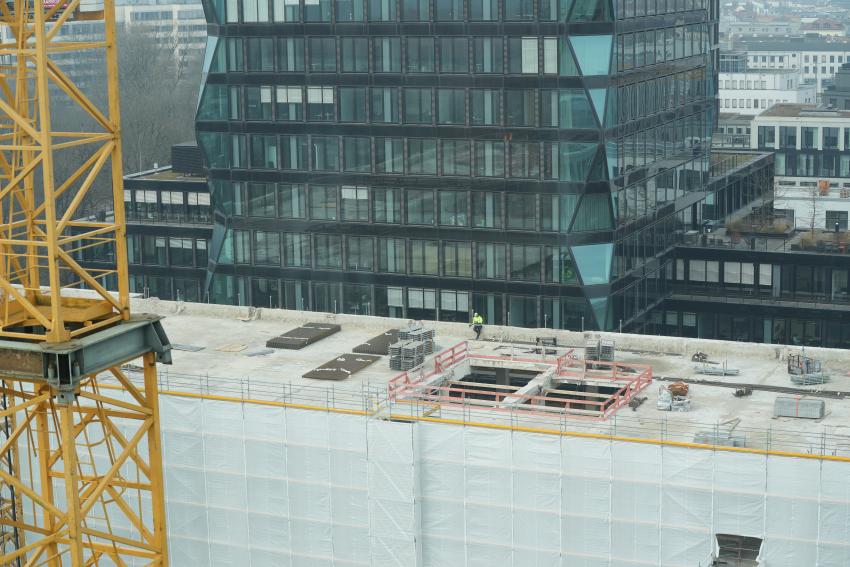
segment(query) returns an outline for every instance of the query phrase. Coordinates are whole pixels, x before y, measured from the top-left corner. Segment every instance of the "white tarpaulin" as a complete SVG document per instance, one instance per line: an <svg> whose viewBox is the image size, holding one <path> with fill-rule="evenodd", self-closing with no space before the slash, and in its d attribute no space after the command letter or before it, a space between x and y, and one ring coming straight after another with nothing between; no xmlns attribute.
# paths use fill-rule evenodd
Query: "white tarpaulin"
<svg viewBox="0 0 850 567"><path fill-rule="evenodd" d="M769 567L836 567L850 564L850 463L665 446L443 424L388 421L363 416L162 395L162 408L169 539L173 565L276 567L284 566L481 567L696 567L711 556L717 532L763 538L762 557Z"/></svg>

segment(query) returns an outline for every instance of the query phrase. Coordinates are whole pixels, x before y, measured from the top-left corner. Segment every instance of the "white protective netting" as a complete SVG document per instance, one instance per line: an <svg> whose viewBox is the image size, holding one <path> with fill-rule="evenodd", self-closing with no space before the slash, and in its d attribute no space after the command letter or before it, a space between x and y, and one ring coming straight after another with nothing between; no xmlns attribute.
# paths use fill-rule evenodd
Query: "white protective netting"
<svg viewBox="0 0 850 567"><path fill-rule="evenodd" d="M388 421L357 415L163 395L161 400L171 564L264 567L298 566L451 567L455 566L578 567L704 567L714 548L714 534L725 533L763 538L762 557L768 567L838 567L850 564L850 463L695 449L443 424Z"/></svg>

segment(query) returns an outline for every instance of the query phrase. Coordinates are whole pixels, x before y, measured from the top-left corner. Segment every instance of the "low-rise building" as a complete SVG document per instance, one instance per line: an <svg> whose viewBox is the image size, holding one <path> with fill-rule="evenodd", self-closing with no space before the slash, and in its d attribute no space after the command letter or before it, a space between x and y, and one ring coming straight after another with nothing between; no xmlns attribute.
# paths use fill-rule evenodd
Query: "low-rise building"
<svg viewBox="0 0 850 567"><path fill-rule="evenodd" d="M822 102L827 105L835 109L850 110L850 63L845 63L836 73L832 82L825 87L822 96Z"/></svg>
<svg viewBox="0 0 850 567"><path fill-rule="evenodd" d="M803 79L799 69L745 69L732 72L725 72L721 69L719 76L719 100L721 112L756 115L778 103L814 104L817 100L816 82Z"/></svg>
<svg viewBox="0 0 850 567"><path fill-rule="evenodd" d="M793 38L751 39L734 42L734 49L747 53L748 67L756 69L800 69L802 79L815 81L818 93L826 86L843 64L850 61L850 38L797 37Z"/></svg>
<svg viewBox="0 0 850 567"><path fill-rule="evenodd" d="M788 218L792 213L796 228L818 228L832 230L838 224L839 230L846 230L850 213L850 112L811 105L791 104L779 104L754 117L749 147L775 151L776 208L789 211Z"/></svg>

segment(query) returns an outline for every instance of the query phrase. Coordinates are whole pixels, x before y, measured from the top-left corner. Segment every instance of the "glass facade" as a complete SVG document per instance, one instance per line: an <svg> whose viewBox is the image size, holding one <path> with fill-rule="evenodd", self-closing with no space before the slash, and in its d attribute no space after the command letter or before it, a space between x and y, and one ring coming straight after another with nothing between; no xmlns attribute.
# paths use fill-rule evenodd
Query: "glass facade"
<svg viewBox="0 0 850 567"><path fill-rule="evenodd" d="M207 163L216 222L210 246L209 295L212 302L466 321L474 309L488 322L563 328L611 329L641 314L621 300L625 289L640 288L640 310L657 300L659 278L675 233L699 226L712 169L709 147L715 119L717 2L709 0L353 0L250 0L205 1L210 36L196 130Z"/></svg>

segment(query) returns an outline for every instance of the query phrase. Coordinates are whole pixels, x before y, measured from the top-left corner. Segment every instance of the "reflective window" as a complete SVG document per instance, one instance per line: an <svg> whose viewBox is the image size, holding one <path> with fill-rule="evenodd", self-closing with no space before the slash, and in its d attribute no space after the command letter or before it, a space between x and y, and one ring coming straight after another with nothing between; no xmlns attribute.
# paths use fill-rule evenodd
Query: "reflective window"
<svg viewBox="0 0 850 567"><path fill-rule="evenodd" d="M435 12L437 21L464 21L464 4L463 0L435 0Z"/></svg>
<svg viewBox="0 0 850 567"><path fill-rule="evenodd" d="M406 273L406 251L405 240L400 238L377 238L378 258L378 271L389 273Z"/></svg>
<svg viewBox="0 0 850 567"><path fill-rule="evenodd" d="M500 177L504 176L504 142L500 140L496 141L484 140L476 140L474 143L475 167L475 176Z"/></svg>
<svg viewBox="0 0 850 567"><path fill-rule="evenodd" d="M434 225L434 192L431 190L410 189L406 191L407 207L407 224Z"/></svg>
<svg viewBox="0 0 850 567"><path fill-rule="evenodd" d="M439 275L439 242L437 241L410 239L410 273L422 275Z"/></svg>
<svg viewBox="0 0 850 567"><path fill-rule="evenodd" d="M281 246L279 233L275 232L256 231L254 234L254 263L258 265L266 265L281 266Z"/></svg>
<svg viewBox="0 0 850 567"><path fill-rule="evenodd" d="M480 242L476 244L477 253L476 264L476 277L484 279L505 279L506 275L506 264L505 245L497 243L482 243Z"/></svg>
<svg viewBox="0 0 850 567"><path fill-rule="evenodd" d="M432 175L436 174L436 139L407 139L407 171L412 174L428 174Z"/></svg>
<svg viewBox="0 0 850 567"><path fill-rule="evenodd" d="M373 39L373 70L377 73L396 73L400 72L401 51L400 44L400 38L396 37L377 37Z"/></svg>
<svg viewBox="0 0 850 567"><path fill-rule="evenodd" d="M247 183L248 212L250 216L259 217L277 217L276 196L276 188L274 184L268 183Z"/></svg>
<svg viewBox="0 0 850 567"><path fill-rule="evenodd" d="M497 125L501 124L501 91L496 89L470 89L470 121L472 125Z"/></svg>
<svg viewBox="0 0 850 567"><path fill-rule="evenodd" d="M375 138L375 171L379 173L403 173L403 138Z"/></svg>
<svg viewBox="0 0 850 567"><path fill-rule="evenodd" d="M583 89L566 89L564 90L545 90L541 92L541 125L545 127L572 128L597 128L586 94Z"/></svg>
<svg viewBox="0 0 850 567"><path fill-rule="evenodd" d="M562 232L568 232L576 206L578 202L579 196L575 194L556 194L554 195L540 195L541 204L540 209L541 230L545 231Z"/></svg>
<svg viewBox="0 0 850 567"><path fill-rule="evenodd" d="M441 139L442 174L447 175L453 175L466 176L470 175L470 142L467 140L457 140Z"/></svg>
<svg viewBox="0 0 850 567"><path fill-rule="evenodd" d="M312 37L308 39L309 53L309 70L312 72L336 72L336 39L332 37Z"/></svg>
<svg viewBox="0 0 850 567"><path fill-rule="evenodd" d="M251 144L250 165L252 168L269 169L277 169L278 165L277 142L277 137L273 135L251 135Z"/></svg>
<svg viewBox="0 0 850 567"><path fill-rule="evenodd" d="M287 72L303 72L305 67L304 63L305 57L304 42L304 38L296 37L284 37L279 39L279 63L280 71Z"/></svg>
<svg viewBox="0 0 850 567"><path fill-rule="evenodd" d="M358 22L364 20L364 0L336 0L336 5L335 18L337 22Z"/></svg>
<svg viewBox="0 0 850 567"><path fill-rule="evenodd" d="M304 20L308 22L331 22L331 0L306 0L304 4Z"/></svg>
<svg viewBox="0 0 850 567"><path fill-rule="evenodd" d="M577 62L582 72L586 76L597 75L608 75L610 71L610 56L612 44L612 36L608 35L588 35L584 36L572 35L570 39Z"/></svg>
<svg viewBox="0 0 850 567"><path fill-rule="evenodd" d="M822 127L823 136L822 145L823 149L838 149L838 144L840 128Z"/></svg>
<svg viewBox="0 0 850 567"><path fill-rule="evenodd" d="M343 137L343 170L351 172L363 172L367 173L371 171L371 150L370 139L367 137Z"/></svg>
<svg viewBox="0 0 850 567"><path fill-rule="evenodd" d="M569 253L567 247L563 246L559 247L552 247L548 246L544 248L544 282L549 283L561 283L563 284L576 283L576 273L572 258Z"/></svg>
<svg viewBox="0 0 850 567"><path fill-rule="evenodd" d="M308 170L307 137L302 135L295 136L291 135L285 135L280 137L281 153L281 169L288 170Z"/></svg>
<svg viewBox="0 0 850 567"><path fill-rule="evenodd" d="M334 87L307 87L307 119L313 121L330 121L334 119Z"/></svg>
<svg viewBox="0 0 850 567"><path fill-rule="evenodd" d="M574 0L573 7L570 16L570 21L575 22L599 22L610 21L612 17L609 6L609 0ZM634 3L637 5L643 5L640 3Z"/></svg>
<svg viewBox="0 0 850 567"><path fill-rule="evenodd" d="M276 89L276 119L282 121L298 121L303 120L303 96L301 87L286 87L278 86Z"/></svg>
<svg viewBox="0 0 850 567"><path fill-rule="evenodd" d="M394 87L389 87L383 88L373 87L370 89L371 107L371 121L379 123L396 123L400 122L400 117L398 95L398 90Z"/></svg>
<svg viewBox="0 0 850 567"><path fill-rule="evenodd" d="M317 234L314 235L315 245L315 267L318 269L341 269L342 265L342 247L341 236L337 235Z"/></svg>
<svg viewBox="0 0 850 567"><path fill-rule="evenodd" d="M544 146L544 177L547 178L578 182L586 180L593 160L598 150L597 143L574 143L570 142L550 143L546 142Z"/></svg>
<svg viewBox="0 0 850 567"><path fill-rule="evenodd" d="M468 226L468 193L465 191L441 191L438 193L439 199L439 224L446 226Z"/></svg>
<svg viewBox="0 0 850 567"><path fill-rule="evenodd" d="M465 91L462 89L437 89L437 98L438 120L438 124L464 124L466 116L465 99Z"/></svg>
<svg viewBox="0 0 850 567"><path fill-rule="evenodd" d="M374 270L374 240L372 237L346 236L346 266L348 270L359 271L370 271Z"/></svg>
<svg viewBox="0 0 850 567"><path fill-rule="evenodd" d="M279 202L279 215L281 218L298 219L302 219L306 218L306 195L305 186L298 184L278 184Z"/></svg>
<svg viewBox="0 0 850 567"><path fill-rule="evenodd" d="M817 131L817 127L807 127L803 126L805 127L801 127L801 149L816 149Z"/></svg>
<svg viewBox="0 0 850 567"><path fill-rule="evenodd" d="M532 281L539 282L541 279L541 248L538 246L516 245L510 245L510 254L511 270L510 272L511 280L520 281Z"/></svg>
<svg viewBox="0 0 850 567"><path fill-rule="evenodd" d="M273 17L275 22L295 22L300 21L299 4L299 0L272 0L273 10Z"/></svg>
<svg viewBox="0 0 850 567"><path fill-rule="evenodd" d="M609 230L613 228L613 222L610 198L610 194L606 193L604 194L585 194L581 201L571 231L576 232L599 230Z"/></svg>
<svg viewBox="0 0 850 567"><path fill-rule="evenodd" d="M401 224L402 220L401 213L401 189L396 189L372 188L373 202L373 222L378 223Z"/></svg>
<svg viewBox="0 0 850 567"><path fill-rule="evenodd" d="M506 193L507 228L515 230L536 230L536 220L537 210L536 195L532 194L510 193Z"/></svg>
<svg viewBox="0 0 850 567"><path fill-rule="evenodd" d="M535 16L534 9L534 0L504 0L505 20L534 20Z"/></svg>
<svg viewBox="0 0 850 567"><path fill-rule="evenodd" d="M247 141L245 135L232 134L230 138L231 143L230 162L231 167L236 168L244 168L248 167L247 156Z"/></svg>
<svg viewBox="0 0 850 567"><path fill-rule="evenodd" d="M268 0L242 0L242 8L243 22L249 23L258 22L266 22L270 21L269 7Z"/></svg>
<svg viewBox="0 0 850 567"><path fill-rule="evenodd" d="M337 188L334 186L326 186L312 185L310 188L310 218L316 220L337 220Z"/></svg>
<svg viewBox="0 0 850 567"><path fill-rule="evenodd" d="M284 233L284 258L285 266L290 267L311 267L310 240L310 235L299 233Z"/></svg>
<svg viewBox="0 0 850 567"><path fill-rule="evenodd" d="M488 73L503 73L503 49L502 38L498 37L477 37L473 39L474 65L474 72L479 74Z"/></svg>
<svg viewBox="0 0 850 567"><path fill-rule="evenodd" d="M434 116L431 109L431 89L427 88L423 89L417 88L406 88L401 91L404 98L404 122L408 124L431 124L434 120Z"/></svg>
<svg viewBox="0 0 850 567"><path fill-rule="evenodd" d="M537 142L509 142L509 157L510 161L509 176L523 178L537 178L540 174L540 144Z"/></svg>
<svg viewBox="0 0 850 567"><path fill-rule="evenodd" d="M271 121L272 117L272 87L268 86L257 87L245 86L245 114L246 120L254 120Z"/></svg>
<svg viewBox="0 0 850 567"><path fill-rule="evenodd" d="M406 66L406 71L410 73L433 73L435 70L435 49L434 38L430 37L409 37L407 41Z"/></svg>
<svg viewBox="0 0 850 567"><path fill-rule="evenodd" d="M351 122L366 123L366 87L340 87L339 92L340 121L345 122Z"/></svg>
<svg viewBox="0 0 850 567"><path fill-rule="evenodd" d="M368 43L367 38L357 37L352 38L342 38L341 51L341 63L343 72L366 73L369 69Z"/></svg>
<svg viewBox="0 0 850 567"><path fill-rule="evenodd" d="M369 18L370 21L395 21L397 17L395 0L368 0Z"/></svg>
<svg viewBox="0 0 850 567"><path fill-rule="evenodd" d="M508 39L508 72L514 74L537 74L539 69L538 37L523 37L521 38L513 37Z"/></svg>
<svg viewBox="0 0 850 567"><path fill-rule="evenodd" d="M473 21L494 21L499 19L499 0L469 0L470 18Z"/></svg>
<svg viewBox="0 0 850 567"><path fill-rule="evenodd" d="M610 279L611 267L611 262L613 255L613 244L598 244L579 246L573 246L571 249L580 276L584 285L591 285L608 283Z"/></svg>
<svg viewBox="0 0 850 567"><path fill-rule="evenodd" d="M471 200L472 202L472 226L476 228L483 228L500 229L503 227L502 214L502 193L478 192L473 192Z"/></svg>
<svg viewBox="0 0 850 567"><path fill-rule="evenodd" d="M457 277L472 278L472 242L443 242L443 275L449 277Z"/></svg>
<svg viewBox="0 0 850 567"><path fill-rule="evenodd" d="M440 53L440 71L443 73L469 73L469 55L468 38L464 37L444 37L439 39Z"/></svg>
<svg viewBox="0 0 850 567"><path fill-rule="evenodd" d="M402 21L427 21L430 19L429 12L429 4L428 0L401 0Z"/></svg>
<svg viewBox="0 0 850 567"><path fill-rule="evenodd" d="M339 171L339 155L338 138L331 136L311 136L312 162L313 170L322 171Z"/></svg>
<svg viewBox="0 0 850 567"><path fill-rule="evenodd" d="M506 124L510 126L537 126L537 94L535 90L529 89L527 90L506 90L505 115Z"/></svg>
<svg viewBox="0 0 850 567"><path fill-rule="evenodd" d="M247 60L247 71L267 72L274 71L274 42L273 38L246 38L245 41Z"/></svg>

